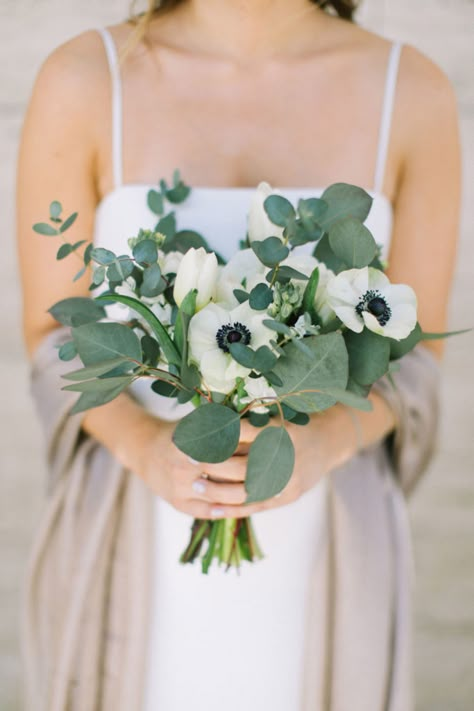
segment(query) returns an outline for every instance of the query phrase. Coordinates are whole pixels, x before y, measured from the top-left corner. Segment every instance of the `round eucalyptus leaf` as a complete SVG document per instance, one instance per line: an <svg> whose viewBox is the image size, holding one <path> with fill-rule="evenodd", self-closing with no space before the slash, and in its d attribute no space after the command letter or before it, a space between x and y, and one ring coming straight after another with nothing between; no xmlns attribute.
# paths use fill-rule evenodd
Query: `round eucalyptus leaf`
<svg viewBox="0 0 474 711"><path fill-rule="evenodd" d="M292 441L285 428L270 426L259 433L249 449L245 486L247 493L246 503L262 501L274 496L284 489L291 477L294 468L295 452Z"/></svg>
<svg viewBox="0 0 474 711"><path fill-rule="evenodd" d="M370 385L383 376L387 372L390 358L390 343L388 338L374 333L368 329L364 328L362 332L358 333L348 330L344 333L344 337L349 357L349 372L351 377L361 385Z"/></svg>
<svg viewBox="0 0 474 711"><path fill-rule="evenodd" d="M92 299L85 297L72 297L59 301L48 310L55 320L66 326L77 326L98 321L106 316L106 312L103 306L97 303Z"/></svg>
<svg viewBox="0 0 474 711"><path fill-rule="evenodd" d="M327 188L320 198L328 204L328 209L319 221L322 228L327 231L331 225L341 219L349 217L356 218L363 222L367 217L370 211L372 205L373 199L367 192L360 187L345 183L335 183Z"/></svg>
<svg viewBox="0 0 474 711"><path fill-rule="evenodd" d="M260 283L254 287L250 293L249 300L249 304L252 309L259 310L265 310L273 301L273 291L266 284Z"/></svg>
<svg viewBox="0 0 474 711"><path fill-rule="evenodd" d="M180 420L173 433L173 441L180 450L197 461L213 463L222 462L231 457L238 445L240 433L240 419L238 414L227 407L213 403L201 406Z"/></svg>
<svg viewBox="0 0 474 711"><path fill-rule="evenodd" d="M328 232L329 244L335 255L351 268L362 268L369 265L372 261L377 253L377 245L371 233L360 220L351 217L339 221L332 225Z"/></svg>
<svg viewBox="0 0 474 711"><path fill-rule="evenodd" d="M147 297L153 297L161 293L165 284L161 277L161 270L158 264L156 262L145 268L143 275L143 280L140 289L140 295Z"/></svg>
<svg viewBox="0 0 474 711"><path fill-rule="evenodd" d="M286 258L289 254L289 250L277 236L271 236L262 241L258 241L256 240L251 243L251 247L258 258L265 266L274 267Z"/></svg>
<svg viewBox="0 0 474 711"><path fill-rule="evenodd" d="M50 218L53 219L57 219L60 217L62 210L62 206L60 202L58 201L52 201L50 205Z"/></svg>
<svg viewBox="0 0 474 711"><path fill-rule="evenodd" d="M163 211L163 198L160 192L153 189L150 189L147 195L147 202L149 209L157 215L162 215Z"/></svg>
<svg viewBox="0 0 474 711"><path fill-rule="evenodd" d="M113 263L116 258L115 252L101 247L91 248L90 256L92 260L102 265L108 265Z"/></svg>
<svg viewBox="0 0 474 711"><path fill-rule="evenodd" d="M133 249L133 258L139 263L143 265L148 265L156 263L158 258L158 249L154 240L146 239L137 243Z"/></svg>
<svg viewBox="0 0 474 711"><path fill-rule="evenodd" d="M295 210L291 202L282 196L276 195L270 195L263 201L264 208L271 222L276 225L283 227L285 227L289 220L293 219L296 215Z"/></svg>

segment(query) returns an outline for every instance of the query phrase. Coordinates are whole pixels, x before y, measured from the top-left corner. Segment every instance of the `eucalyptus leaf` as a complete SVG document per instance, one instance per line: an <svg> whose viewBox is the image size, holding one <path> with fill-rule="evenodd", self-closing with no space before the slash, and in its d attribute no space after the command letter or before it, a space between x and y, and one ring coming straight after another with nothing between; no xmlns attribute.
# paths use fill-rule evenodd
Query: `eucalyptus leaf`
<svg viewBox="0 0 474 711"><path fill-rule="evenodd" d="M264 276L268 282L277 281L281 283L286 283L292 279L306 281L310 278L307 275L293 268L286 265L281 265L276 267Z"/></svg>
<svg viewBox="0 0 474 711"><path fill-rule="evenodd" d="M303 296L302 307L303 312L308 312L314 321L316 316L315 307L315 301L319 280L319 267L316 267L312 272L308 282L307 282Z"/></svg>
<svg viewBox="0 0 474 711"><path fill-rule="evenodd" d="M274 496L283 490L289 481L293 472L295 457L295 450L291 439L284 427L269 426L259 433L249 449L245 486L247 493L246 503L262 501Z"/></svg>
<svg viewBox="0 0 474 711"><path fill-rule="evenodd" d="M276 195L269 195L264 201L263 206L271 222L276 225L283 227L285 227L289 220L293 219L295 216L295 211L291 202L282 196Z"/></svg>
<svg viewBox="0 0 474 711"><path fill-rule="evenodd" d="M239 415L226 406L213 403L209 403L201 406L180 420L173 433L173 441L180 450L197 461L213 463L222 462L232 456L238 446L240 433L240 422Z"/></svg>
<svg viewBox="0 0 474 711"><path fill-rule="evenodd" d="M291 336L292 334L291 328L287 325L278 321L270 319L266 319L261 322L268 328L282 335Z"/></svg>
<svg viewBox="0 0 474 711"><path fill-rule="evenodd" d="M265 266L274 267L286 258L289 254L289 250L278 237L271 236L262 241L254 240L251 244L252 249L258 258Z"/></svg>
<svg viewBox="0 0 474 711"><path fill-rule="evenodd" d="M153 189L148 191L147 198L147 204L150 210L158 216L162 215L163 211L163 198L160 192Z"/></svg>
<svg viewBox="0 0 474 711"><path fill-rule="evenodd" d="M300 351L293 341L283 347L286 357L279 359L273 370L283 381L283 386L274 386L277 395L281 397L285 403L297 411L309 413L324 410L336 403L337 399L323 392L329 388L337 388L342 390L346 388L348 377L348 356L343 337L340 333L329 333L331 334L312 336L305 339L305 345L313 355L310 356Z"/></svg>
<svg viewBox="0 0 474 711"><path fill-rule="evenodd" d="M360 187L345 183L335 183L327 188L320 198L328 204L328 209L324 215L319 220L321 227L326 231L336 222L341 219L348 217L353 217L363 221L367 218L372 205L373 199L367 192Z"/></svg>
<svg viewBox="0 0 474 711"><path fill-rule="evenodd" d="M86 248L84 252L84 263L86 266L90 263L91 259L91 253L94 246L92 242L90 242Z"/></svg>
<svg viewBox="0 0 474 711"><path fill-rule="evenodd" d="M77 352L73 341L69 341L61 345L59 349L58 354L60 360L65 361L69 361L75 358L77 354Z"/></svg>
<svg viewBox="0 0 474 711"><path fill-rule="evenodd" d="M90 255L91 259L101 265L106 266L113 263L116 258L115 252L101 247L95 247L91 249Z"/></svg>
<svg viewBox="0 0 474 711"><path fill-rule="evenodd" d="M120 357L109 359L62 375L63 378L67 380L80 381L87 380L93 378L97 378L109 372L119 366L126 364L130 367L137 365L133 362L120 356Z"/></svg>
<svg viewBox="0 0 474 711"><path fill-rule="evenodd" d="M59 229L60 232L63 233L69 229L76 220L78 216L78 212L75 212L70 215L61 225Z"/></svg>
<svg viewBox="0 0 474 711"><path fill-rule="evenodd" d="M158 259L158 249L155 241L150 239L145 239L138 242L133 248L133 257L140 265L150 265L156 263Z"/></svg>
<svg viewBox="0 0 474 711"><path fill-rule="evenodd" d="M418 322L407 338L400 340L388 339L390 346L390 360L396 360L412 350L422 339L422 330Z"/></svg>
<svg viewBox="0 0 474 711"><path fill-rule="evenodd" d="M108 266L107 271L107 279L111 282L123 282L126 278L132 274L135 265L128 255L120 255L115 259L113 263Z"/></svg>
<svg viewBox="0 0 474 711"><path fill-rule="evenodd" d="M257 428L266 426L270 420L270 416L269 413L257 413L251 410L250 409L249 416L249 420L252 425Z"/></svg>
<svg viewBox="0 0 474 711"><path fill-rule="evenodd" d="M390 345L389 340L385 337L374 333L368 329L364 328L362 332L358 333L348 330L344 332L344 337L349 357L349 368L350 376L361 385L371 385L375 382L387 372L390 358Z"/></svg>
<svg viewBox="0 0 474 711"><path fill-rule="evenodd" d="M250 293L249 300L249 304L252 309L257 310L265 310L273 301L273 291L266 284L260 283L254 287Z"/></svg>
<svg viewBox="0 0 474 711"><path fill-rule="evenodd" d="M62 206L60 202L58 201L53 201L50 205L50 219L54 220L60 218L60 217L62 210Z"/></svg>
<svg viewBox="0 0 474 711"><path fill-rule="evenodd" d="M154 392L164 397L176 398L181 390L172 383L157 379L152 382L151 388Z"/></svg>
<svg viewBox="0 0 474 711"><path fill-rule="evenodd" d="M60 246L58 250L56 255L56 259L59 260L63 259L69 255L73 251L72 246L73 245L69 243L65 243Z"/></svg>
<svg viewBox="0 0 474 711"><path fill-rule="evenodd" d="M159 359L160 353L160 348L158 343L156 339L148 335L144 335L140 340L141 347L142 349L144 362L152 366L156 365Z"/></svg>
<svg viewBox="0 0 474 711"><path fill-rule="evenodd" d="M234 288L233 293L235 297L239 303L243 303L249 299L249 293L241 289L235 289Z"/></svg>
<svg viewBox="0 0 474 711"><path fill-rule="evenodd" d="M160 266L156 262L145 268L143 272L143 280L140 289L140 295L147 297L154 297L160 294L164 289L167 283L162 279Z"/></svg>
<svg viewBox="0 0 474 711"><path fill-rule="evenodd" d="M166 241L163 247L165 246L167 241L172 239L176 232L176 220L175 213L172 211L160 219L155 227L155 231L164 234L166 238Z"/></svg>
<svg viewBox="0 0 474 711"><path fill-rule="evenodd" d="M117 323L110 323L90 323L72 328L72 337L79 355L85 366L94 365L113 358L131 359L140 363L142 354L140 343L134 332L127 326Z"/></svg>
<svg viewBox="0 0 474 711"><path fill-rule="evenodd" d="M71 297L60 301L55 304L48 310L55 320L66 326L77 326L98 321L106 316L106 311L102 305L97 304L95 300L85 297Z"/></svg>
<svg viewBox="0 0 474 711"><path fill-rule="evenodd" d="M351 268L362 268L369 265L377 254L377 245L370 231L363 225L361 221L355 218L347 218L337 222L330 227L328 234L329 244L335 255Z"/></svg>
<svg viewBox="0 0 474 711"><path fill-rule="evenodd" d="M70 411L71 415L105 404L109 402L119 395L130 383L133 378L126 378L124 379L120 379L120 382L107 389L82 392L80 396ZM107 380L98 382L108 382L110 386L111 378Z"/></svg>
<svg viewBox="0 0 474 711"><path fill-rule="evenodd" d="M145 320L151 328L156 337L166 359L170 363L179 366L181 362L181 358L180 354L173 343L166 330L152 311L144 304L140 301L131 297L115 294L110 295L104 295L96 297L96 301L114 302L126 305L131 309L139 313Z"/></svg>
<svg viewBox="0 0 474 711"><path fill-rule="evenodd" d="M318 242L313 252L313 255L318 261L323 263L336 274L340 273L342 271L347 269L348 267L341 259L336 256L329 243L328 233L326 233Z"/></svg>
<svg viewBox="0 0 474 711"><path fill-rule="evenodd" d="M35 223L33 226L33 230L38 233L43 235L50 236L55 236L59 234L59 232L57 229L46 223Z"/></svg>

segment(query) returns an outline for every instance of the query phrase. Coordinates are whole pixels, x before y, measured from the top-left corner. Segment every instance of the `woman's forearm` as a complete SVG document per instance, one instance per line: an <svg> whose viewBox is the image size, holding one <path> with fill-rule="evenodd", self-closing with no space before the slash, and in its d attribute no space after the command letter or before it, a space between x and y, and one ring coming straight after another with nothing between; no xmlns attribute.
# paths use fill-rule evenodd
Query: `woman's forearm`
<svg viewBox="0 0 474 711"><path fill-rule="evenodd" d="M373 445L385 438L397 425L395 414L383 397L375 393L371 393L368 398L372 404L373 409L367 412L348 407L341 404L337 404L331 408L315 416L315 424L321 436L318 439L318 447L323 447L325 460L329 471L343 465L360 451Z"/></svg>
<svg viewBox="0 0 474 711"><path fill-rule="evenodd" d="M141 462L145 446L151 437L155 437L159 435L161 425L166 426L166 422L161 421L150 413L126 393L122 392L118 397L106 404L92 409L85 412L82 424L84 431L93 437L108 449L124 467L131 469L140 475L141 469Z"/></svg>

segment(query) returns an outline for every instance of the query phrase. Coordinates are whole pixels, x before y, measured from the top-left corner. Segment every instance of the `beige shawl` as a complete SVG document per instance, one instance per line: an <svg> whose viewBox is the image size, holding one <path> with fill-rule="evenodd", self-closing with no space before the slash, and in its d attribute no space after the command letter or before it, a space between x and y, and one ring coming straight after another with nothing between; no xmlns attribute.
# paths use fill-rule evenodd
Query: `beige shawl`
<svg viewBox="0 0 474 711"><path fill-rule="evenodd" d="M123 469L107 450L81 430L81 415L66 415L77 395L61 389L60 374L81 366L79 361L60 362L56 347L69 338L69 329L62 326L49 334L35 352L31 369L31 390L44 431L48 472L47 499L26 572L22 610L22 636L26 710L31 711L142 711L152 582L152 494L137 476ZM394 436L353 458L349 464L332 472L328 479L327 537L321 563L313 573L305 671L305 711L412 711L411 624L412 562L405 496L411 492L432 455L437 432L439 367L435 357L421 345L401 360L401 370L394 375L396 390L385 377L374 386L395 410L400 424Z"/></svg>

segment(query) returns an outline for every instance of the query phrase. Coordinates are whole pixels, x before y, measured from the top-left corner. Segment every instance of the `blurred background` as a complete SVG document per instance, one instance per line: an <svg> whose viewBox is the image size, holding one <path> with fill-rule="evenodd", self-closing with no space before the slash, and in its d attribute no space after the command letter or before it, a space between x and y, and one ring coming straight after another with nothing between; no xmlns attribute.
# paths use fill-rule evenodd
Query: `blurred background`
<svg viewBox="0 0 474 711"><path fill-rule="evenodd" d="M19 134L26 104L39 66L53 48L88 28L120 22L127 13L130 0L0 0L0 180L3 244L0 260L3 298L0 335L0 464L1 476L0 565L0 708L4 711L20 711L21 670L18 634L18 605L25 563L41 510L44 478L42 443L28 391L28 369L20 333L20 298L15 245L14 202L15 168ZM472 334L448 341L444 362L442 430L436 458L409 503L416 562L416 665L417 711L467 711L474 708L474 395L471 367L474 338ZM474 325L473 295L474 261L474 0L364 0L357 21L380 34L414 45L442 67L457 90L464 155L464 193L461 240L450 310L450 329Z"/></svg>

